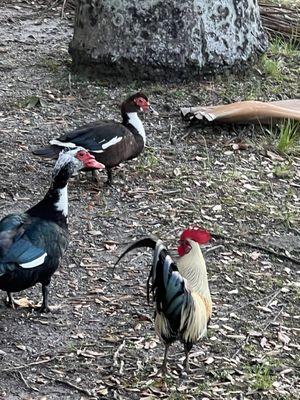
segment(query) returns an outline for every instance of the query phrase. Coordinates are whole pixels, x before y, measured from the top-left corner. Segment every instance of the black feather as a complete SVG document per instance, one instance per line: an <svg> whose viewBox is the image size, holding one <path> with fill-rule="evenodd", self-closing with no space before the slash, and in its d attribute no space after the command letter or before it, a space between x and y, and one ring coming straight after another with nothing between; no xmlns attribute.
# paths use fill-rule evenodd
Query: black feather
<svg viewBox="0 0 300 400"><path fill-rule="evenodd" d="M42 148L36 149L31 152L35 155L36 155L47 158L56 158L59 156L60 150L61 152L63 148L59 146L57 146L51 145L53 146L49 146Z"/></svg>
<svg viewBox="0 0 300 400"><path fill-rule="evenodd" d="M122 258L129 252L137 248L146 247L150 248L154 250L158 239L154 237L148 236L149 237L144 237L140 239L139 239L132 244L128 246L125 250L119 257L117 261L114 266L114 268L115 268Z"/></svg>

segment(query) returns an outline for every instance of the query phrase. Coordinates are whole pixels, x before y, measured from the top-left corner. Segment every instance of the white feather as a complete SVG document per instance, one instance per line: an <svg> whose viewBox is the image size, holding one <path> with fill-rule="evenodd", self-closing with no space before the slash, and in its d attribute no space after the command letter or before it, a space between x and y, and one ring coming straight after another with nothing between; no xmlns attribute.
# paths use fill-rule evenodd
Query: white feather
<svg viewBox="0 0 300 400"><path fill-rule="evenodd" d="M191 290L197 292L195 293L200 293L210 299L210 293L207 276L206 264L201 250L199 244L191 240L189 240L192 247L191 251L183 256L177 261L177 265L179 272L187 281Z"/></svg>
<svg viewBox="0 0 300 400"><path fill-rule="evenodd" d="M59 199L55 204L57 211L61 211L64 216L67 217L68 213L68 192L67 185L63 188L58 190L59 195Z"/></svg>
<svg viewBox="0 0 300 400"><path fill-rule="evenodd" d="M104 143L102 146L103 149L107 149L107 148L116 144L122 140L124 138L120 137L117 137L117 136L115 137L109 141Z"/></svg>
<svg viewBox="0 0 300 400"><path fill-rule="evenodd" d="M164 341L163 337L165 337L167 338L171 336L171 330L169 322L163 313L156 313L155 320L155 330L158 335L162 341Z"/></svg>
<svg viewBox="0 0 300 400"><path fill-rule="evenodd" d="M55 139L54 139L49 142L51 145L55 145L63 147L72 148L78 147L73 143L71 142L60 142L59 140Z"/></svg>
<svg viewBox="0 0 300 400"><path fill-rule="evenodd" d="M43 264L45 259L47 255L47 253L44 253L43 255L29 262L21 264L19 265L23 268L31 268L36 267Z"/></svg>
<svg viewBox="0 0 300 400"><path fill-rule="evenodd" d="M134 113L127 113L129 120L128 122L135 128L142 137L145 145L146 143L146 136L144 127L142 122L138 115L139 114L132 112Z"/></svg>
<svg viewBox="0 0 300 400"><path fill-rule="evenodd" d="M207 320L210 315L211 309L209 314L205 304L204 298L200 295L194 292L192 295L193 299L193 303L189 303L184 307L182 308L181 315L181 319L180 328L183 332L182 337L187 342L196 342L201 338L206 335L207 329Z"/></svg>

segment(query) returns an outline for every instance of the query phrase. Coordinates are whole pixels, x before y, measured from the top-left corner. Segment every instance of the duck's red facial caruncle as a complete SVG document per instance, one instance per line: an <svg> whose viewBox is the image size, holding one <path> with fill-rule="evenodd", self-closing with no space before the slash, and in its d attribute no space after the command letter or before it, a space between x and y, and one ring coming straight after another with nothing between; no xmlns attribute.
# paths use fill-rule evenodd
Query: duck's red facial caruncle
<svg viewBox="0 0 300 400"><path fill-rule="evenodd" d="M143 112L149 111L150 106L149 102L144 98L142 97L138 97L133 100L135 104L139 107L141 111L145 111Z"/></svg>
<svg viewBox="0 0 300 400"><path fill-rule="evenodd" d="M76 158L81 161L84 165L85 168L92 169L104 169L105 167L104 165L96 161L95 157L89 153L90 152L84 150L80 150L76 155Z"/></svg>
<svg viewBox="0 0 300 400"><path fill-rule="evenodd" d="M159 115L157 111L152 107L146 98L142 97L138 97L134 99L133 102L139 107L140 111L145 112L149 112L154 114L155 115Z"/></svg>

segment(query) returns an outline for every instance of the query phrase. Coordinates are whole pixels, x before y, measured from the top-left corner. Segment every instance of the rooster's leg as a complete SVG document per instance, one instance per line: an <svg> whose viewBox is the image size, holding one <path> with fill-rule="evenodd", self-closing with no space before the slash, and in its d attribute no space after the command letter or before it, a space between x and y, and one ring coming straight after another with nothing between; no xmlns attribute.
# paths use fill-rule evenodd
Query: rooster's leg
<svg viewBox="0 0 300 400"><path fill-rule="evenodd" d="M186 357L184 361L184 367L187 373L188 372L190 371L189 360L189 353L192 348L193 345L190 343L185 343L184 346L185 355Z"/></svg>
<svg viewBox="0 0 300 400"><path fill-rule="evenodd" d="M42 284L42 291L43 299L41 307L37 310L42 313L45 312L47 312L46 313L51 311L48 305L49 287L49 286L50 281L48 284Z"/></svg>

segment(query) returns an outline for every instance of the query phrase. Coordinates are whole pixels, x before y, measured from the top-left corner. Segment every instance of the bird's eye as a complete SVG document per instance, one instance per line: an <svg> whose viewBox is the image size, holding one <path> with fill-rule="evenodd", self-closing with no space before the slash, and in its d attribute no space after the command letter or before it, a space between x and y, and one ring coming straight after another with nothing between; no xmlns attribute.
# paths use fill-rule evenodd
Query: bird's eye
<svg viewBox="0 0 300 400"><path fill-rule="evenodd" d="M76 158L78 158L78 160L82 160L85 156L85 151L81 150L76 154Z"/></svg>
<svg viewBox="0 0 300 400"><path fill-rule="evenodd" d="M146 99L144 99L140 97L140 98L135 99L135 102L139 107L144 106L148 103L144 100Z"/></svg>

